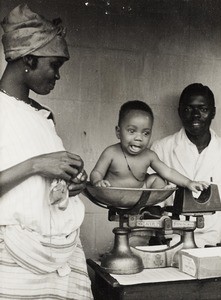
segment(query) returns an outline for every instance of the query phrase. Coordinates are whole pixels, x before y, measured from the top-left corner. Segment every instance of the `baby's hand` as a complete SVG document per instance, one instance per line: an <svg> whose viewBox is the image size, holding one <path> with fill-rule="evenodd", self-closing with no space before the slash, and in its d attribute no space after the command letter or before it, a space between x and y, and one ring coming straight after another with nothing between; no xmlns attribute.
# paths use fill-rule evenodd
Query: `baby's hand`
<svg viewBox="0 0 221 300"><path fill-rule="evenodd" d="M101 180L97 182L96 182L95 186L100 187L110 187L111 185L109 181L107 180Z"/></svg>
<svg viewBox="0 0 221 300"><path fill-rule="evenodd" d="M203 190L208 188L210 184L206 182L202 181L190 181L190 182L187 186L187 188L194 192L203 191Z"/></svg>

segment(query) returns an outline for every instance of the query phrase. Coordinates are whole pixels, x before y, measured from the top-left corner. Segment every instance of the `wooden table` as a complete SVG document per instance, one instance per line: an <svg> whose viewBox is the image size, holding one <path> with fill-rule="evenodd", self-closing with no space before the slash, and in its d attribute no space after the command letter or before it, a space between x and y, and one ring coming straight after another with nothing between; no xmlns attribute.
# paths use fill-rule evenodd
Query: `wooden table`
<svg viewBox="0 0 221 300"><path fill-rule="evenodd" d="M111 275L102 269L95 261L88 259L87 262L92 281L92 287L95 300L159 300L217 300L221 299L221 277L215 278L203 279L199 280L178 271L178 269L171 268L159 269L154 269L155 274L161 274L171 270L173 277L178 274L178 279L173 278L171 281L165 281L161 277L161 281L150 282L148 279L148 282L136 283L131 283L131 280L126 284L119 283L119 279L124 275ZM134 273L137 276L129 275L129 278L140 277ZM152 271L150 270L145 270L145 275Z"/></svg>

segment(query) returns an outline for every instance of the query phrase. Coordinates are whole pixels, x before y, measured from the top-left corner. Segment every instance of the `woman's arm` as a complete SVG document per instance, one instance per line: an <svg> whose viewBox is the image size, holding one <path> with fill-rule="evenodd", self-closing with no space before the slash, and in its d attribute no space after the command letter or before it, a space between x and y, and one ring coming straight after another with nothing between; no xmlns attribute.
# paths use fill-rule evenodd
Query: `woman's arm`
<svg viewBox="0 0 221 300"><path fill-rule="evenodd" d="M58 151L60 152L49 153L34 157L27 160L5 170L0 172L0 196L9 191L23 181L32 176L37 175L48 178L52 178L63 179L68 182L72 182L72 179L76 177L79 172L83 169L83 162L80 156L64 151ZM73 183L71 183L72 189L74 189Z"/></svg>

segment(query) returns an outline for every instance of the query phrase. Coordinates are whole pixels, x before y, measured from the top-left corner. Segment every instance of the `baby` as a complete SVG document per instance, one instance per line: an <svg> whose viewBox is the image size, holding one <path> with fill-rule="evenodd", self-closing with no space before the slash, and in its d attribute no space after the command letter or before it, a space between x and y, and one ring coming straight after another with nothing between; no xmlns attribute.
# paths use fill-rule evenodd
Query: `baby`
<svg viewBox="0 0 221 300"><path fill-rule="evenodd" d="M148 146L151 136L154 117L151 108L145 103L138 100L130 101L123 104L120 110L118 124L116 127L116 135L120 142L105 148L90 175L90 180L93 185L100 187L109 187L148 188L153 188L155 180L159 180L160 177L155 175L148 175L147 172L148 167L150 167L163 178L179 186L187 188L194 192L201 191L208 188L209 184L202 181L197 182L189 179L163 163L159 158L156 153L149 149Z"/></svg>

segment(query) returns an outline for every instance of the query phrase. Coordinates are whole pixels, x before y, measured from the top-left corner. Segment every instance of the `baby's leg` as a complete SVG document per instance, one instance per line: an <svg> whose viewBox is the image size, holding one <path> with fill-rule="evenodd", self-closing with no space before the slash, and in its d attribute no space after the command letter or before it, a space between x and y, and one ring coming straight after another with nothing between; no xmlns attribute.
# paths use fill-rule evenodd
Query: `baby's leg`
<svg viewBox="0 0 221 300"><path fill-rule="evenodd" d="M165 180L157 174L155 173L150 175L148 174L147 174L144 185L145 188L149 188L156 189L164 188L167 184L166 180Z"/></svg>

